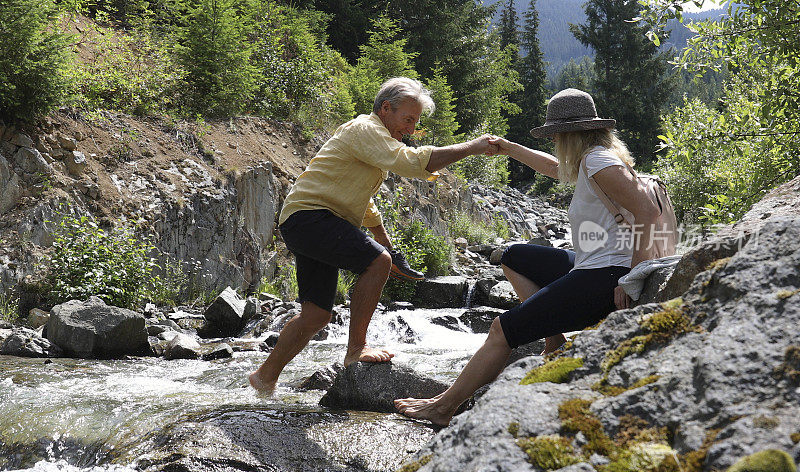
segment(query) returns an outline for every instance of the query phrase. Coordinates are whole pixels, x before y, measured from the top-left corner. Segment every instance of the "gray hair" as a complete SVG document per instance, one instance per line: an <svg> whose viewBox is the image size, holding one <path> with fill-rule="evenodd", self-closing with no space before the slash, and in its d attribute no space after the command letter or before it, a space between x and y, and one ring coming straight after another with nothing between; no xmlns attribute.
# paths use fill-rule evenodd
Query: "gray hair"
<svg viewBox="0 0 800 472"><path fill-rule="evenodd" d="M396 110L402 102L408 99L412 99L421 104L424 112L429 115L433 113L435 109L435 104L430 95L431 91L424 87L420 81L404 77L396 77L388 80L383 83L375 99L373 107L373 112L378 113L384 101L389 101L392 110Z"/></svg>

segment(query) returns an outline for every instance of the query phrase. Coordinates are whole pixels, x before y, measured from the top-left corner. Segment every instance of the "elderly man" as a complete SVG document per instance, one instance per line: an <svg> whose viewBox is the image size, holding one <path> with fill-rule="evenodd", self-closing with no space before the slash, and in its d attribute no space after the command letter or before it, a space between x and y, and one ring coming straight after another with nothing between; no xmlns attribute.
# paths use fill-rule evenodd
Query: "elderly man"
<svg viewBox="0 0 800 472"><path fill-rule="evenodd" d="M414 148L401 143L402 137L413 133L423 111L431 114L435 106L428 92L419 81L406 78L393 78L384 83L377 94L371 115L362 115L340 126L319 151L296 181L285 201L279 219L279 228L286 244L296 257L296 269L301 312L285 325L275 347L261 367L249 377L250 384L259 391L273 391L282 370L330 320L340 268L360 274L352 290L348 347L344 360L345 367L356 361L387 362L394 356L390 352L366 346L367 328L389 275L421 280L422 274L411 270L403 257L394 251L372 197L376 194L389 170L405 177L433 178L434 172L469 155L486 153L495 147L489 143L489 135L468 142L443 147L425 146ZM359 230L362 225L370 229L373 239Z"/></svg>

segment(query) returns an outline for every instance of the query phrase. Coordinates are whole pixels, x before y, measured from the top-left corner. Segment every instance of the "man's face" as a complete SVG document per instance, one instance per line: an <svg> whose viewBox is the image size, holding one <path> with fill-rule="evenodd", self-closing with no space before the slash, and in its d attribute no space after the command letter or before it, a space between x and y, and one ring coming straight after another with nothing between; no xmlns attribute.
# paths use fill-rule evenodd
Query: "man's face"
<svg viewBox="0 0 800 472"><path fill-rule="evenodd" d="M396 110L392 110L391 106L388 101L384 101L378 115L394 139L400 141L404 135L409 135L413 134L422 112L422 105L414 99L406 99L398 106Z"/></svg>

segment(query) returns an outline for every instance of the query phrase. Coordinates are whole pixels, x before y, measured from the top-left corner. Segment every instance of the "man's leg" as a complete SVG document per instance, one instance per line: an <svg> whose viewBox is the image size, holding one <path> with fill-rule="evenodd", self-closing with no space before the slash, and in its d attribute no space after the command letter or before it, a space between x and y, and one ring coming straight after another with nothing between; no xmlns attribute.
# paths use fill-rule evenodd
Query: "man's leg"
<svg viewBox="0 0 800 472"><path fill-rule="evenodd" d="M360 275L353 289L350 308L351 312L348 347L344 362L345 367L356 361L375 362L385 362L390 360L394 355L382 350L366 347L366 340L367 329L380 298L382 290L387 280L391 268L392 260L388 252L384 251L376 257Z"/></svg>
<svg viewBox="0 0 800 472"><path fill-rule="evenodd" d="M470 360L452 386L439 396L428 399L399 399L394 402L399 412L410 417L427 420L439 425L447 425L461 404L465 401L482 386L494 380L504 368L510 354L511 349L503 333L499 318L494 318L486 341Z"/></svg>
<svg viewBox="0 0 800 472"><path fill-rule="evenodd" d="M256 389L263 392L270 392L274 390L279 376L284 368L309 342L318 331L328 324L331 318L331 313L319 307L312 302L302 302L301 307L301 312L290 320L281 331L276 345L264 363L249 378L250 384Z"/></svg>

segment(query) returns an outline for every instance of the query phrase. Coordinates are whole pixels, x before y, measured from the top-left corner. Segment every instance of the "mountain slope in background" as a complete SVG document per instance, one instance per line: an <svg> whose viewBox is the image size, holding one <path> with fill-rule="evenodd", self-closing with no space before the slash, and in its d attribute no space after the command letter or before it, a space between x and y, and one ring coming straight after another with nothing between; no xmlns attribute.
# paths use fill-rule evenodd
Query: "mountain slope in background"
<svg viewBox="0 0 800 472"><path fill-rule="evenodd" d="M577 24L585 22L585 16L583 5L587 0L537 0L537 6L540 21L539 34L540 47L544 55L548 77L552 78L572 59L578 61L585 55L593 55L592 49L584 46L569 32L569 23ZM679 50L685 47L687 39L693 34L684 26L672 20L668 26L672 31L671 38L663 44L665 48L674 47ZM685 22L698 21L720 16L727 12L725 8L684 14ZM521 28L523 21L523 13L529 8L530 0L513 0ZM495 21L497 21L504 4L508 4L506 0L482 0L484 4L496 5Z"/></svg>

